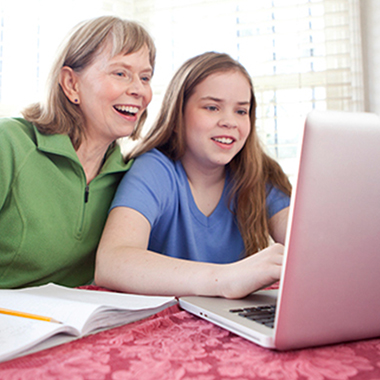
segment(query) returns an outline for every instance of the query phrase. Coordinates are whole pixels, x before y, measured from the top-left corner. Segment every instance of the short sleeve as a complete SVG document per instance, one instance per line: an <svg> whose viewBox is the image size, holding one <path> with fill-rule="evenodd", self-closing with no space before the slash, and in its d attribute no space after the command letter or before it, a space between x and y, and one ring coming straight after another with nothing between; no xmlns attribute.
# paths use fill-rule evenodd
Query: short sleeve
<svg viewBox="0 0 380 380"><path fill-rule="evenodd" d="M172 172L174 166L171 160L170 160L160 152L156 150L152 150L135 159L133 164L129 171L127 171L120 183L111 206L111 210L116 207L128 207L133 209L145 216L153 228L156 221L164 212L170 201L170 195L173 191L173 176Z"/></svg>
<svg viewBox="0 0 380 380"><path fill-rule="evenodd" d="M274 186L268 186L267 190L268 190L267 198L266 199L266 203L268 218L269 219L277 213L290 205L290 197L276 187Z"/></svg>

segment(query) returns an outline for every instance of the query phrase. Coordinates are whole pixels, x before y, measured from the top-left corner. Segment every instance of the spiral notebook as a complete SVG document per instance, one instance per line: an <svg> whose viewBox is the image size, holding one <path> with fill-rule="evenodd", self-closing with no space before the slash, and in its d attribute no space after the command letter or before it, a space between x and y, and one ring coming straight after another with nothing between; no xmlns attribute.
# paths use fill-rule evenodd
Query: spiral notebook
<svg viewBox="0 0 380 380"><path fill-rule="evenodd" d="M211 297L181 297L179 302L182 308L264 347L282 350L294 349L371 338L380 336L380 300L379 296L380 276L380 118L374 114L327 111L312 111L306 119L300 150L298 173L291 200L283 268L278 290L265 290L257 292L244 299L233 300ZM255 320L260 313L264 314L259 321Z"/></svg>

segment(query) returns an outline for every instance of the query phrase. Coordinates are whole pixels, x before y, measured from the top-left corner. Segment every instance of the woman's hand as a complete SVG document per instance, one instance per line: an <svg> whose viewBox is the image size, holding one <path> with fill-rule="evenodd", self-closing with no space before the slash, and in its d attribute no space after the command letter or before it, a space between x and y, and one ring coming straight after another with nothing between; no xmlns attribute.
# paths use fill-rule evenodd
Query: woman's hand
<svg viewBox="0 0 380 380"><path fill-rule="evenodd" d="M225 265L220 267L220 277L218 280L220 287L220 296L227 298L242 298L255 291L272 284L280 279L281 271L283 260L284 246L280 244L275 244L253 255L234 263Z"/></svg>

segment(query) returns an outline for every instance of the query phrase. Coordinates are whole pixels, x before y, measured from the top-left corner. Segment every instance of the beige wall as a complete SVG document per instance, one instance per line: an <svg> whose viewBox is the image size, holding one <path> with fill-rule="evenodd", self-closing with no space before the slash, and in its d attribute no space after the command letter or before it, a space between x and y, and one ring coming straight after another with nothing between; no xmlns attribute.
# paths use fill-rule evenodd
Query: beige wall
<svg viewBox="0 0 380 380"><path fill-rule="evenodd" d="M380 115L380 0L360 0L361 4L361 14L363 46L364 77L365 95L365 107L367 112L374 112Z"/></svg>

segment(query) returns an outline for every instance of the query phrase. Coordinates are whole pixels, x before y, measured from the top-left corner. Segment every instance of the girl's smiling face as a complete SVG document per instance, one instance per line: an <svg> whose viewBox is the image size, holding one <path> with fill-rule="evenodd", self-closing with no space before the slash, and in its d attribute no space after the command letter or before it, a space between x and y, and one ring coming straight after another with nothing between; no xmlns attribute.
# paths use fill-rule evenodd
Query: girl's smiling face
<svg viewBox="0 0 380 380"><path fill-rule="evenodd" d="M184 111L184 118L186 145L186 151L181 160L185 167L189 165L200 165L204 168L224 168L243 147L250 132L251 126L249 113L251 102L251 90L249 82L241 72L237 71L216 72L197 85L186 103Z"/></svg>
<svg viewBox="0 0 380 380"><path fill-rule="evenodd" d="M74 74L76 81L76 89L79 101L78 105L83 113L85 119L86 139L93 139L109 144L118 138L128 136L132 133L139 119L152 99L152 92L150 82L153 72L149 59L149 52L146 46L134 53L126 55L121 54L111 57L111 46L107 46L97 57L94 61L82 71Z"/></svg>

